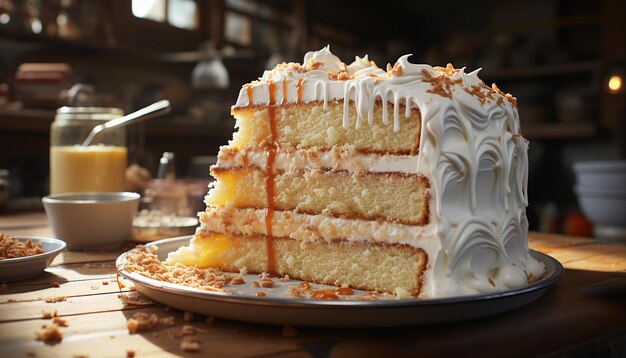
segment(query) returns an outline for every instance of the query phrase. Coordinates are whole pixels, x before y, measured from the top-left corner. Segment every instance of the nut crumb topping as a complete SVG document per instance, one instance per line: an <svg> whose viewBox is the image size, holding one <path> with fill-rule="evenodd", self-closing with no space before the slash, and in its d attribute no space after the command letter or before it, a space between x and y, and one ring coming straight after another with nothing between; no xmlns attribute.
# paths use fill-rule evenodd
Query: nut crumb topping
<svg viewBox="0 0 626 358"><path fill-rule="evenodd" d="M403 70L402 67L399 62L396 62L392 68L390 64L387 64L387 71L388 75L393 76L400 76L403 74Z"/></svg>
<svg viewBox="0 0 626 358"><path fill-rule="evenodd" d="M123 267L127 271L137 273L149 278L157 280L209 291L216 291L223 292L222 288L232 280L232 276L224 274L214 269L205 269L194 266L186 266L180 263L172 264L168 264L160 261L154 253L155 249L140 245L133 251L127 255L126 262Z"/></svg>
<svg viewBox="0 0 626 358"><path fill-rule="evenodd" d="M462 83L462 79L458 78L453 80L451 76L448 67L445 68L437 67L441 69L442 74L438 76L434 76L432 73L425 69L424 68L421 72L424 77L423 81L431 84L432 88L426 91L429 93L440 95L440 96L452 99L453 85L457 84L458 85Z"/></svg>
<svg viewBox="0 0 626 358"><path fill-rule="evenodd" d="M150 314L143 312L138 312L133 315L133 317L127 321L127 327L130 334L134 334L138 332L151 330L157 327L159 321L155 313Z"/></svg>
<svg viewBox="0 0 626 358"><path fill-rule="evenodd" d="M30 256L40 254L45 252L41 249L41 245L33 243L32 240L28 240L24 243L18 240L11 236L0 233L0 260Z"/></svg>

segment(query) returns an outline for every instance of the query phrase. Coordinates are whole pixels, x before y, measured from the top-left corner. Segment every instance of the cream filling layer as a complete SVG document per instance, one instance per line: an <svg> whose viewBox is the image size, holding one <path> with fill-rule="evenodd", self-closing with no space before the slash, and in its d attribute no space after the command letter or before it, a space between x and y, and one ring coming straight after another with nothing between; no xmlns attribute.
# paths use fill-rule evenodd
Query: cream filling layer
<svg viewBox="0 0 626 358"><path fill-rule="evenodd" d="M329 151L280 149L277 151L273 167L275 171L290 171L306 169L322 169L345 170L351 173L358 172L394 172L406 174L418 174L418 155L391 155L363 154L346 151L336 147ZM250 165L262 168L266 168L269 153L263 149L238 151L227 147L222 147L219 152L217 166L223 168L243 167Z"/></svg>
<svg viewBox="0 0 626 358"><path fill-rule="evenodd" d="M424 249L430 256L439 247L432 225L418 226L354 219L348 219L283 211L275 211L272 222L272 234L276 237L287 237L306 242L310 242L322 239L328 241L339 239L351 242L357 242L391 244L401 244ZM217 209L209 208L199 214L201 224L196 233L219 232L250 236L251 235L266 235L265 216L265 209L241 209L225 207Z"/></svg>

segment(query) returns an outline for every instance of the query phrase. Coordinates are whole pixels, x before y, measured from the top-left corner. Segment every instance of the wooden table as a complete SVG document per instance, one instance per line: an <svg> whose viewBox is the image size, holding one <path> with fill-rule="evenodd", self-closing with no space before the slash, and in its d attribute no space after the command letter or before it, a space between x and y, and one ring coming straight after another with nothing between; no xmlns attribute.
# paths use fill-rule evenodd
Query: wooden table
<svg viewBox="0 0 626 358"><path fill-rule="evenodd" d="M315 357L437 355L455 356L494 355L504 356L569 355L589 356L604 355L626 356L626 245L599 243L592 239L530 233L530 247L557 258L566 268L565 277L536 302L517 310L478 320L427 326L369 329L335 329L296 327L295 337L284 333L284 327L259 325L219 320L211 325L198 316L194 322L184 322L182 312L168 311L161 305L153 303L146 306L124 305L118 297L120 293L115 278L114 260L122 250L114 252L63 252L43 274L30 280L7 284L0 293L0 357L68 357L85 355L91 357L125 357L129 349L138 356L311 356ZM22 236L32 235L53 236L43 213L0 216L0 232ZM67 320L69 326L59 328L64 335L62 343L51 346L35 340L35 333L50 320L42 319L42 310L57 310L59 315ZM155 313L159 317L174 316L176 325L130 335L125 322L137 312ZM185 353L180 348L181 338L176 334L184 324L195 326L201 353ZM46 298L66 296L65 302L47 303ZM60 283L60 288L53 287L54 282Z"/></svg>

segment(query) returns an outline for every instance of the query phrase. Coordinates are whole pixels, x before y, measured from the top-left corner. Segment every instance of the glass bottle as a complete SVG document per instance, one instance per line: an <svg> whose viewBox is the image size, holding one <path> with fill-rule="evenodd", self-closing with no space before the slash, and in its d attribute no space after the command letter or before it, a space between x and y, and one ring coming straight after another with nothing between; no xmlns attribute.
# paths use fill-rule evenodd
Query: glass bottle
<svg viewBox="0 0 626 358"><path fill-rule="evenodd" d="M54 121L51 126L50 137L50 193L54 194L66 192L113 192L125 190L125 173L127 157L126 134L124 127L113 129L98 137L97 141L85 147L81 145L94 127L113 119L123 116L123 111L118 108L96 107L63 107L58 109Z"/></svg>

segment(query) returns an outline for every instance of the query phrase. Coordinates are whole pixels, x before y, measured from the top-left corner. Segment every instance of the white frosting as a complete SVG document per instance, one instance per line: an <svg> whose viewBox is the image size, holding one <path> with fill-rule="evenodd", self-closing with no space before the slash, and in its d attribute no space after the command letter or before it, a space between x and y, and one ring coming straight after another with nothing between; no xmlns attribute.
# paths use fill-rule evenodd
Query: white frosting
<svg viewBox="0 0 626 358"><path fill-rule="evenodd" d="M283 83L287 91L275 90L275 104L298 102L344 100L344 129L353 123L357 129L373 121L373 108L377 100L382 102L383 110L382 122L399 131L400 105L405 104L405 116L409 116L412 108L420 109L422 120L419 156L378 156L358 155L351 159L337 159L331 154L321 154L316 162L301 154L278 153L275 165L279 169L318 167L350 168L355 165L374 171L398 171L424 175L429 179L431 187L430 222L426 227L380 235L382 229L376 224L338 222L313 216L304 220L324 220L332 226L351 227L344 232L355 240L396 240L426 249L430 264L424 276L421 297L435 297L494 292L527 285L527 276L538 278L543 274L544 266L529 255L527 240L528 225L525 210L527 203L526 189L528 172L527 142L521 137L519 119L514 98L484 85L478 76L478 71L467 73L462 69L444 68L413 64L408 61L409 55L402 56L391 70L383 71L365 57L349 65L343 63L326 48L319 51L306 53L303 64L283 64L265 73L259 80L244 86L234 107L270 104L270 83ZM247 160L261 166L267 160L265 154L254 153ZM347 108L352 104L357 108L357 121L349 121ZM242 160L235 157L219 162L233 166ZM281 231L296 228L277 225L275 235ZM393 106L393 118L387 118L387 105ZM401 235L416 234L412 239ZM273 226L279 220L275 216Z"/></svg>

